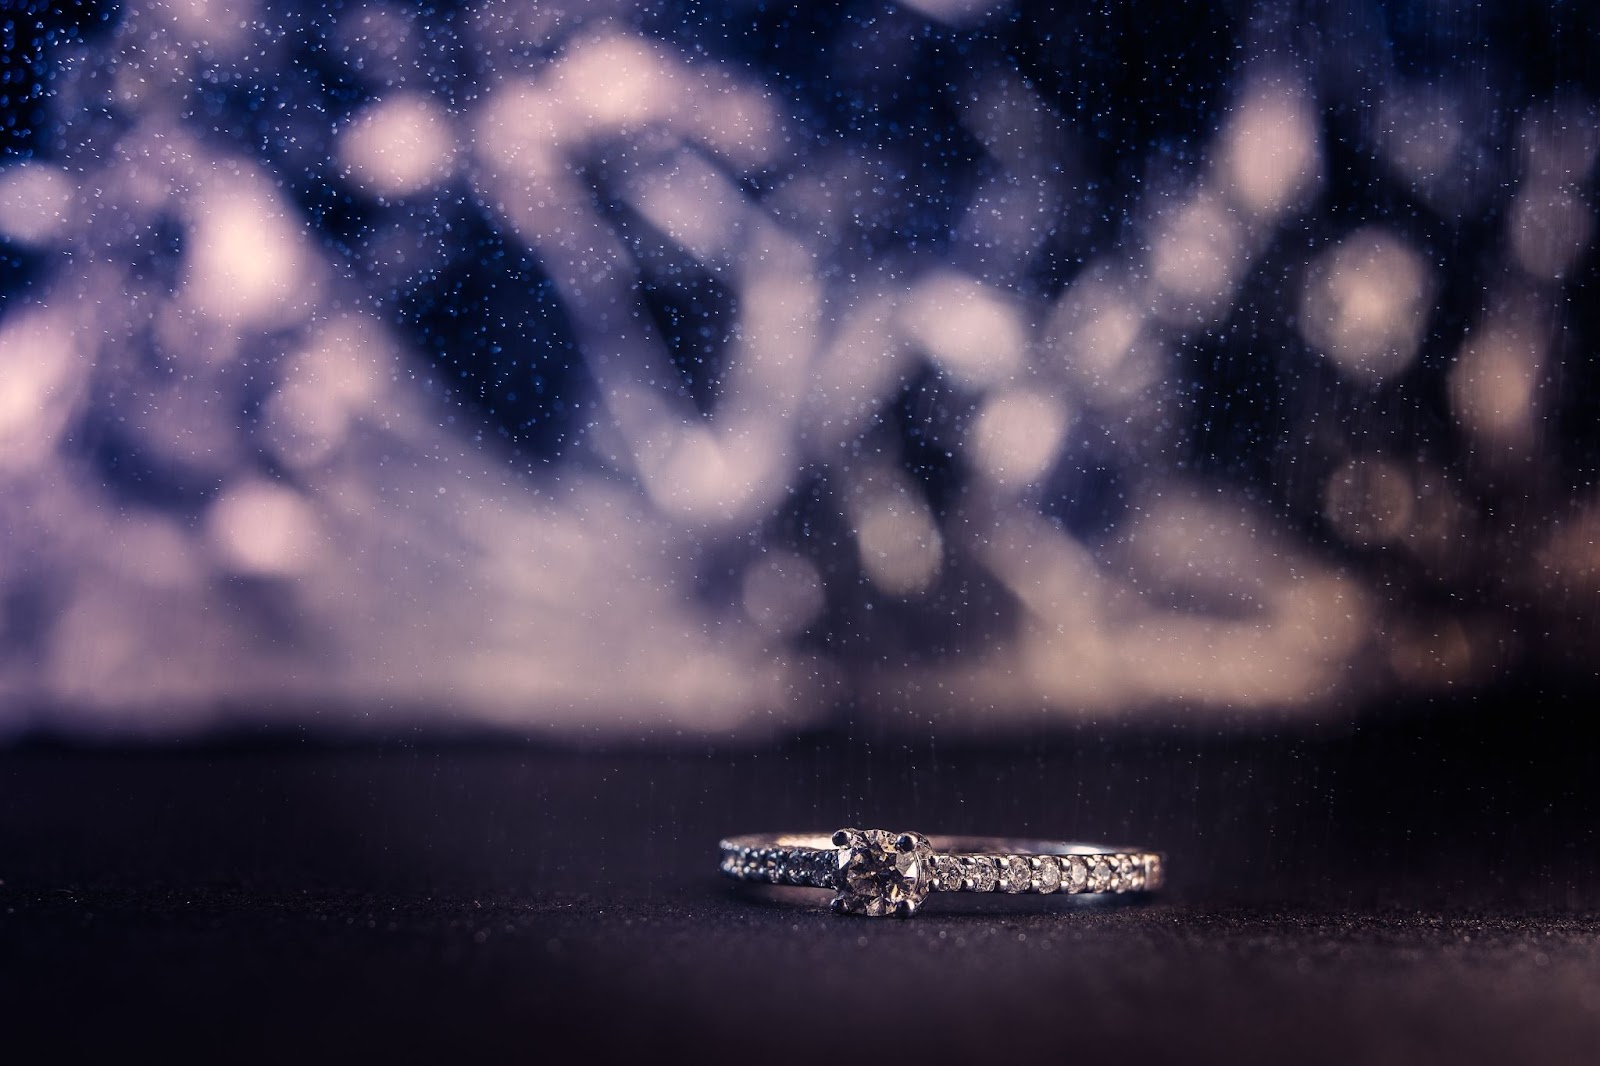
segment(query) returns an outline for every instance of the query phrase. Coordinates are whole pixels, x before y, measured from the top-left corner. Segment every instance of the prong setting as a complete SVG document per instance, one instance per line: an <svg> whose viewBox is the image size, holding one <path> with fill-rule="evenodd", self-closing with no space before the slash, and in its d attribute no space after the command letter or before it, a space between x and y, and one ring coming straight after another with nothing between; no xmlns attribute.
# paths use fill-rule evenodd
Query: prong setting
<svg viewBox="0 0 1600 1066"><path fill-rule="evenodd" d="M841 829L832 836L838 855L837 893L833 905L834 913L908 917L916 912L934 882L932 846L922 834L905 831Z"/></svg>

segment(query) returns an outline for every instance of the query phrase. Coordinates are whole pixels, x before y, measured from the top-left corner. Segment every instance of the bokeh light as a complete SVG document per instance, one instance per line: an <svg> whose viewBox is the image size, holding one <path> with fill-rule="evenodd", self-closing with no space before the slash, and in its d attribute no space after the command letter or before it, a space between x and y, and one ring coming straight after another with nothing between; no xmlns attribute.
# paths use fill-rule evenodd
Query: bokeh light
<svg viewBox="0 0 1600 1066"><path fill-rule="evenodd" d="M130 3L40 44L40 105L0 159L0 505L9 533L0 566L0 730L204 731L234 707L271 721L331 720L376 730L443 720L558 733L758 733L913 708L951 732L1104 715L1320 714L1596 655L1594 496L1596 86L1397 59L1373 68L1355 47L1278 46L1273 12L1213 28L1232 58L1192 78L1191 36L1108 37L1092 18L997 0L910 0L777 29L740 1L719 22L670 5L493 0L461 6Z"/></svg>

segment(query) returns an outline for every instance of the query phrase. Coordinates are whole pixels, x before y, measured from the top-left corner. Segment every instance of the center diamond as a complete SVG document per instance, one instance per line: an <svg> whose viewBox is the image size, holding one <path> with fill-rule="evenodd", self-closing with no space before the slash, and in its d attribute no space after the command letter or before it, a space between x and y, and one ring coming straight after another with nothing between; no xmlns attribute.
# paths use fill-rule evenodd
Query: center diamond
<svg viewBox="0 0 1600 1066"><path fill-rule="evenodd" d="M918 910L933 882L932 849L926 838L917 833L846 829L834 834L833 841L837 849L838 871L837 881L838 893L832 905L835 912L876 916L893 915L906 917Z"/></svg>

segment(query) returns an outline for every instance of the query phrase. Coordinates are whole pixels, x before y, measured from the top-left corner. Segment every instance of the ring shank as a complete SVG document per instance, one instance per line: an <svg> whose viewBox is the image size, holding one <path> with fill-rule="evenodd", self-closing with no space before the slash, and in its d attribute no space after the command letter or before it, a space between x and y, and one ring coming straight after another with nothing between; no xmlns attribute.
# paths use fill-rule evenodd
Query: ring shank
<svg viewBox="0 0 1600 1066"><path fill-rule="evenodd" d="M1164 882L1164 856L1144 849L1043 839L926 834L925 839L932 852L930 891L1065 893L1150 892ZM841 849L834 844L831 833L794 833L790 834L749 834L721 840L721 871L739 880L830 889L838 889Z"/></svg>
<svg viewBox="0 0 1600 1066"><path fill-rule="evenodd" d="M1020 838L927 834L926 838L936 852L1041 855L1069 855L1092 856L1143 852L1140 848L1089 843ZM727 838L722 843L725 848L729 845L748 848L805 848L832 851L834 847L831 833L796 833L792 834L749 834Z"/></svg>

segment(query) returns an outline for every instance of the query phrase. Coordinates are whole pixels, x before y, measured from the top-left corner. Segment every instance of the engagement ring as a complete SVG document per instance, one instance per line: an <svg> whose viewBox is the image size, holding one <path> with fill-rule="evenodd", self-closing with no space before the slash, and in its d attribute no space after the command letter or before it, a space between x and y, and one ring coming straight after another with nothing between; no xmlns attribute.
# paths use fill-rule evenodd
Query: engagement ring
<svg viewBox="0 0 1600 1066"><path fill-rule="evenodd" d="M744 835L721 840L721 871L739 880L833 890L836 894L831 905L835 913L908 917L916 912L930 892L1135 893L1159 889L1164 878L1162 854L1135 849L1044 840L927 835L909 831L842 829L832 834Z"/></svg>

